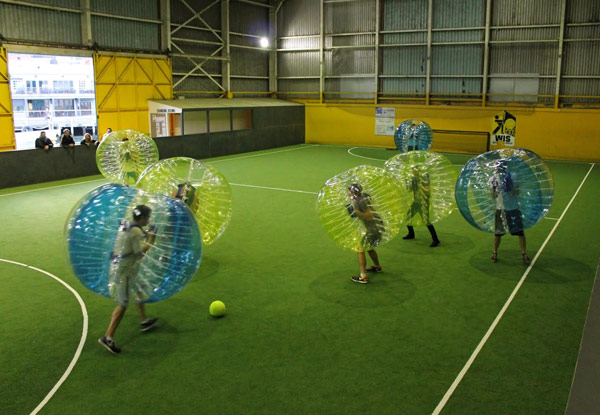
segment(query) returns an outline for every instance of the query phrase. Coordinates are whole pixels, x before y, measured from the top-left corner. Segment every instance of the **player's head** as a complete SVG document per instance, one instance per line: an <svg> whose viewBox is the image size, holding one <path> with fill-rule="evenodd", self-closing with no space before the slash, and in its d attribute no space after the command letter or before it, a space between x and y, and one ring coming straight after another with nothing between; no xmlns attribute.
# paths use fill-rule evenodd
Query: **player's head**
<svg viewBox="0 0 600 415"><path fill-rule="evenodd" d="M144 205L139 205L134 208L133 213L133 218L135 222L147 221L151 218L150 217L152 210L148 206Z"/></svg>
<svg viewBox="0 0 600 415"><path fill-rule="evenodd" d="M360 196L362 193L362 187L361 185L357 183L352 183L348 188L349 192L352 194L356 196Z"/></svg>

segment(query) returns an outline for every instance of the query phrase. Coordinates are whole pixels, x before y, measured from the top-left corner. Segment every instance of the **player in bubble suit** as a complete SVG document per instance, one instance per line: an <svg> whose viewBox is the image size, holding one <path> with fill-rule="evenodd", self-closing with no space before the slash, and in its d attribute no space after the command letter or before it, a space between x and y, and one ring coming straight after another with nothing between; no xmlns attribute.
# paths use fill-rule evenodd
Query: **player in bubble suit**
<svg viewBox="0 0 600 415"><path fill-rule="evenodd" d="M110 278L109 286L117 305L113 311L108 328L104 336L97 341L113 354L117 354L121 351L114 342L113 336L127 308L130 295L135 296L136 306L141 319L141 331L146 331L152 328L158 320L157 318L148 318L145 313L144 305L140 290L141 280L139 274L141 259L153 244L155 237L154 229L150 226L148 230L142 229L150 222L151 209L145 205L138 205L133 211L133 224L126 221L121 223L115 244L115 251L111 255Z"/></svg>
<svg viewBox="0 0 600 415"><path fill-rule="evenodd" d="M491 258L491 262L497 262L497 253L502 237L508 230L512 236L518 236L523 262L528 265L531 261L526 252L526 239L523 228L522 214L519 208L518 197L520 192L519 187L518 176L508 170L506 159L501 159L497 162L495 172L489 181L490 189L492 198L496 201L495 224L495 229L493 251Z"/></svg>
<svg viewBox="0 0 600 415"><path fill-rule="evenodd" d="M347 187L352 204L348 206L349 214L353 217L358 217L362 222L366 229L362 239L362 245L370 247L367 251L374 265L367 269L366 266L366 256L364 251L358 252L360 275L352 276L352 281L365 284L369 282L367 272L382 272L382 268L379 261L377 253L374 248L381 242L382 235L385 230L381 218L372 208L370 195L362 192L362 185L355 183Z"/></svg>
<svg viewBox="0 0 600 415"><path fill-rule="evenodd" d="M431 194L430 185L430 177L428 172L421 173L418 168L413 167L413 173L408 185L414 196L412 205L408 213L409 220L420 214L422 218L423 223L426 224L432 238L432 242L429 247L437 247L440 243L435 228L430 222L429 215ZM407 225L408 234L401 239L407 240L414 239L415 237L414 227L410 225Z"/></svg>

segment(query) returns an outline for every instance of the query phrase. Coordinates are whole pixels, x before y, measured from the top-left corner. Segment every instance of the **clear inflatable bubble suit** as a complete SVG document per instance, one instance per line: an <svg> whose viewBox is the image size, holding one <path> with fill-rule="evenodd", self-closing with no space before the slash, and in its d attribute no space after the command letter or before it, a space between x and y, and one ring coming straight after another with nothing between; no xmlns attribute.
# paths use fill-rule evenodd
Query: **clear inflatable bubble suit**
<svg viewBox="0 0 600 415"><path fill-rule="evenodd" d="M147 135L139 131L133 130L120 130L112 133L102 140L98 146L96 153L96 161L98 168L103 176L113 183L128 185L135 185L139 176L146 168L159 160L159 155L157 147L153 139Z"/></svg>
<svg viewBox="0 0 600 415"><path fill-rule="evenodd" d="M454 191L457 177L457 173L452 164L447 158L440 154L433 152L417 150L399 154L386 161L385 167L397 180L400 186L409 193L410 203L405 219L408 225L415 226L421 226L434 223L450 215L456 207Z"/></svg>
<svg viewBox="0 0 600 415"><path fill-rule="evenodd" d="M531 227L546 215L552 204L554 189L554 182L549 168L538 155L529 150L518 148L505 148L484 153L469 160L460 172L456 185L456 199L459 210L466 220L477 229L496 234L496 225L503 226L505 232L515 233ZM496 218L496 210L501 214Z"/></svg>
<svg viewBox="0 0 600 415"><path fill-rule="evenodd" d="M363 165L348 170L329 179L322 188L317 199L317 207L319 216L323 226L330 237L343 248L359 252L363 252L385 244L397 236L403 224L409 201L407 191L397 185L396 180L391 174L384 169L377 167ZM357 206L365 207L365 203L369 205L373 216L371 220L363 220L355 212ZM358 184L358 192L354 189L354 194L360 193L359 197L353 199L350 187L356 188Z"/></svg>
<svg viewBox="0 0 600 415"><path fill-rule="evenodd" d="M149 192L161 194L180 200L189 206L197 220L201 231L203 243L211 244L224 232L232 217L232 197L230 185L224 176L212 166L191 158L179 157L159 161L146 169L141 175L137 182L136 187Z"/></svg>
<svg viewBox="0 0 600 415"><path fill-rule="evenodd" d="M426 122L418 120L407 120L399 124L394 135L394 139L396 147L398 150L404 153L414 150L428 150L431 146L433 139L433 132L430 126Z"/></svg>
<svg viewBox="0 0 600 415"><path fill-rule="evenodd" d="M186 205L163 195L150 194L130 187L116 184L107 184L96 188L86 195L75 207L67 220L65 231L70 261L73 271L82 284L92 291L106 297L113 297L115 279L118 274L119 261L115 261L115 252L121 252L124 237L119 236L133 221L133 211L137 205L146 205L152 210L149 225L155 227L156 238L148 251L135 265L139 270L130 287L130 298L140 302L155 302L168 298L182 289L196 272L201 260L201 237L196 220Z"/></svg>

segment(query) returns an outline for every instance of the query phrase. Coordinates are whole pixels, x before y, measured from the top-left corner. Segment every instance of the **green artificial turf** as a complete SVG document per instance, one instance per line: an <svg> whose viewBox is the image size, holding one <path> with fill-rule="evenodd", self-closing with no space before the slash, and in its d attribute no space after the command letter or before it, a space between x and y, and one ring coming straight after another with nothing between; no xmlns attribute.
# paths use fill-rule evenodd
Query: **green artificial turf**
<svg viewBox="0 0 600 415"><path fill-rule="evenodd" d="M90 314L87 342L74 370L41 412L45 414L118 413L331 414L431 414L477 346L524 273L517 238L503 237L497 264L489 263L493 236L471 228L457 211L435 226L443 245L431 250L428 230L416 227L416 240L396 239L378 250L385 272L373 276L369 285L352 284L349 277L358 271L356 254L337 247L322 229L316 210L316 194L327 179L360 163L380 166L397 152L379 149L307 145L209 160L233 185L233 218L227 230L213 245L205 246L199 271L184 290L164 302L148 305L148 313L162 319L156 330L140 334L135 310L129 310L114 337L123 354L114 357L96 343L106 328L114 303L86 290L71 273L64 245L64 224L72 208L84 194L103 182L96 177L0 191L0 257L39 267L61 278L79 292ZM566 406L600 248L597 232L600 220L592 208L599 205L600 170L596 166L544 249L516 297L441 413L446 414L562 414ZM0 262L3 288L0 292L0 320L4 335L0 347L0 413L30 413L56 383L72 359L82 333L80 305L69 291L47 276L30 269ZM548 162L556 182L555 202L548 216L558 220L591 166L584 163ZM534 257L558 221L546 218L527 232L529 256ZM227 316L215 320L207 311L212 300L222 300L227 306ZM447 155L459 170L469 156Z"/></svg>

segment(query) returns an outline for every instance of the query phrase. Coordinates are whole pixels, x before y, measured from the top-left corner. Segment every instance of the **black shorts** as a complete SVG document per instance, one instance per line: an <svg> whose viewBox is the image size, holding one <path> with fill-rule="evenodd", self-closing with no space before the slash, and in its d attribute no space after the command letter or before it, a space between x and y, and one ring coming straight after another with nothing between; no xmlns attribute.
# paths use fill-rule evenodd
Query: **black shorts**
<svg viewBox="0 0 600 415"><path fill-rule="evenodd" d="M508 230L511 235L517 236L524 235L522 217L521 211L517 209L515 210L496 210L495 217L495 235L501 236L506 234L506 225L508 225ZM506 220L503 219L505 215Z"/></svg>
<svg viewBox="0 0 600 415"><path fill-rule="evenodd" d="M362 244L371 248L374 248L378 246L381 242L382 238L382 234L379 229L368 229L366 233L363 236L362 240Z"/></svg>

